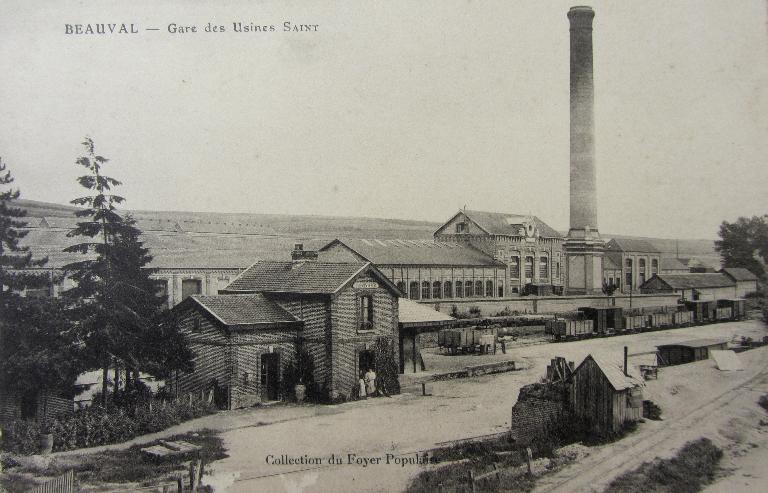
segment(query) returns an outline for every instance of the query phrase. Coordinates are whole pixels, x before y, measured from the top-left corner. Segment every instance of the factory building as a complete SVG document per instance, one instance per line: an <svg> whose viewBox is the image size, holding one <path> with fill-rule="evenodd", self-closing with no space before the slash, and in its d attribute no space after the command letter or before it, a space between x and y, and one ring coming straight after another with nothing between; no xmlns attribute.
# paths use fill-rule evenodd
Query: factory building
<svg viewBox="0 0 768 493"><path fill-rule="evenodd" d="M616 287L619 292L626 294L633 292L639 292L640 288L650 277L660 273L661 253L647 241L638 239L614 238L607 242L605 246L604 283Z"/></svg>

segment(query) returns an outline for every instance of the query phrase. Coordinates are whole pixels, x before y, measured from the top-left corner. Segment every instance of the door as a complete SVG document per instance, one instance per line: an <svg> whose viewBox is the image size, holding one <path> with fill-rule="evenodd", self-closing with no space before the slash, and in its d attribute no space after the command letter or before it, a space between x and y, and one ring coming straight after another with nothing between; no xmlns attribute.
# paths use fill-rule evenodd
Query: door
<svg viewBox="0 0 768 493"><path fill-rule="evenodd" d="M279 354L275 353L268 353L261 356L261 377L262 397L264 401L275 401L279 399L279 387L280 383L279 376Z"/></svg>

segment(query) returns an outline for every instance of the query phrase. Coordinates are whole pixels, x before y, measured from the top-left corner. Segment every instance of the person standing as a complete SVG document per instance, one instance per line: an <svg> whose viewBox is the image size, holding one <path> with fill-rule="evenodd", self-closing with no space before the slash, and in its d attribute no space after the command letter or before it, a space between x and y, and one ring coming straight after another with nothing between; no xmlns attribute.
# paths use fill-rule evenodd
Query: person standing
<svg viewBox="0 0 768 493"><path fill-rule="evenodd" d="M364 378L362 374L361 375L359 379L359 389L358 391L360 400L361 399L367 399L366 386Z"/></svg>
<svg viewBox="0 0 768 493"><path fill-rule="evenodd" d="M365 381L367 395L374 396L376 392L376 386L375 382L376 378L376 374L373 369L369 368L364 377Z"/></svg>

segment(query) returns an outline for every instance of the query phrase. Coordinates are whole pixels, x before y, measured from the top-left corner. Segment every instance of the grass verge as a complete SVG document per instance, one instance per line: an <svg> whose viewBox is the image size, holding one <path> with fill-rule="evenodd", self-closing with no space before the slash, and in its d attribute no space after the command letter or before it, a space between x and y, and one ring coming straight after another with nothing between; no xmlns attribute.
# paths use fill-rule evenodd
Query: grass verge
<svg viewBox="0 0 768 493"><path fill-rule="evenodd" d="M144 486L158 483L171 479L180 472L185 471L191 456L178 456L160 460L153 460L144 456L140 449L160 442L154 442L150 444L136 445L126 449L89 454L84 454L55 457L49 463L19 459L19 464L6 471L7 483L1 483L9 493L28 491L30 477L53 477L73 469L79 486L109 483L130 483ZM202 446L201 456L206 464L210 462L228 457L221 438L213 430L201 430L171 437L165 440L181 440Z"/></svg>
<svg viewBox="0 0 768 493"><path fill-rule="evenodd" d="M671 459L657 459L651 462L644 463L636 469L623 474L614 480L605 491L605 493L643 493L651 491L656 492L692 493L700 491L704 486L712 482L719 467L719 463L724 453L707 438L703 438L688 443Z"/></svg>

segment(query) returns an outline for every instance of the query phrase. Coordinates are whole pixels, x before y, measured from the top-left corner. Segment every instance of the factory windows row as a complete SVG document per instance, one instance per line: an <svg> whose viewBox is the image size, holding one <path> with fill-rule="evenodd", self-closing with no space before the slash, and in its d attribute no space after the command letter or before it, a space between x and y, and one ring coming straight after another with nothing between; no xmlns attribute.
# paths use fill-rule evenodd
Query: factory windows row
<svg viewBox="0 0 768 493"><path fill-rule="evenodd" d="M398 289L407 295L409 299L420 300L451 298L492 297L496 296L499 297L504 297L504 288L502 284L497 285L493 280L477 281L468 280L466 281L457 281L454 283L450 281L423 281L420 283L417 281L412 281L407 284L403 281L398 281L396 285Z"/></svg>
<svg viewBox="0 0 768 493"><path fill-rule="evenodd" d="M548 279L550 274L550 265L548 257L540 257L538 271L539 279ZM525 257L524 269L525 279L533 279L534 275L534 269L535 261L533 255ZM520 277L520 257L511 257L509 261L510 278L515 279ZM560 263L559 261L554 264L554 277L558 279L560 278Z"/></svg>

